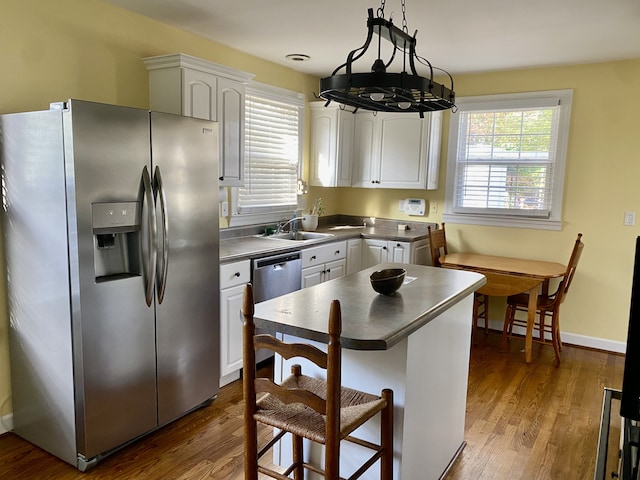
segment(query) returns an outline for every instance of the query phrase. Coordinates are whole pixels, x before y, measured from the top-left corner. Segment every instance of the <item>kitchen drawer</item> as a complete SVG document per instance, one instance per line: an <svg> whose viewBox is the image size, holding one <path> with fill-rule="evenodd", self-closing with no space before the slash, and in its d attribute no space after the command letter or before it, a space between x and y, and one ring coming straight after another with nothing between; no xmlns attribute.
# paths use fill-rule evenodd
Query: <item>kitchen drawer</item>
<svg viewBox="0 0 640 480"><path fill-rule="evenodd" d="M250 261L248 260L238 262L220 265L220 288L223 289L250 282Z"/></svg>
<svg viewBox="0 0 640 480"><path fill-rule="evenodd" d="M346 241L341 241L310 248L302 250L301 254L302 260L302 267L303 269L308 267L326 263L344 258L346 258Z"/></svg>

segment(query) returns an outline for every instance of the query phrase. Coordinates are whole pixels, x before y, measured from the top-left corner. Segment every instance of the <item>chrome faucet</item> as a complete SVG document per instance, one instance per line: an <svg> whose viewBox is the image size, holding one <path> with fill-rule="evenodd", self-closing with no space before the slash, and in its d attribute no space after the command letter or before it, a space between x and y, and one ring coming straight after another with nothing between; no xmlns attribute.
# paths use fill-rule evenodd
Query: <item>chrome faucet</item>
<svg viewBox="0 0 640 480"><path fill-rule="evenodd" d="M300 220L299 219L298 217L293 217L288 220L281 222L283 223L278 223L278 225L276 228L276 234L280 233L284 233L284 228L288 225L290 224L289 231L295 233L297 229L296 226L296 220Z"/></svg>
<svg viewBox="0 0 640 480"><path fill-rule="evenodd" d="M278 223L275 234L284 233L284 229L287 225L291 225L289 231L293 233L297 232L296 220L299 220L299 216L298 218L294 212L294 216L290 219L283 222L285 223Z"/></svg>

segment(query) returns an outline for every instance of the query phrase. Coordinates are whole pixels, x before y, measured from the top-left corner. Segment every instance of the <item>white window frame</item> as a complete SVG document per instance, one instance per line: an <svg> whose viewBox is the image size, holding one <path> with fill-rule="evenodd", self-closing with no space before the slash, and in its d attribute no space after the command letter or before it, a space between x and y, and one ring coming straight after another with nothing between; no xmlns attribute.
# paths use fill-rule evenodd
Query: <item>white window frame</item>
<svg viewBox="0 0 640 480"><path fill-rule="evenodd" d="M246 86L246 94L297 107L298 111L298 164L297 166L298 178L301 178L304 129L304 116L305 96L301 93L257 82L252 82ZM253 225L265 223L276 222L293 215L294 210L297 210L297 205L292 205L288 208L272 209L266 208L262 209L258 208L253 211L243 213L239 207L238 196L238 187L231 187L231 216L229 226L236 226Z"/></svg>
<svg viewBox="0 0 640 480"><path fill-rule="evenodd" d="M562 230L562 202L572 100L573 90L556 90L513 94L508 94L456 98L457 111L450 114L450 120L445 201L443 216L443 222L552 230ZM523 215L503 214L490 211L471 213L454 209L454 201L456 185L458 149L461 112L507 110L516 110L537 107L552 106L559 105L559 115L557 126L555 148L554 175L552 189L552 200L549 216L542 218L528 215L523 210Z"/></svg>

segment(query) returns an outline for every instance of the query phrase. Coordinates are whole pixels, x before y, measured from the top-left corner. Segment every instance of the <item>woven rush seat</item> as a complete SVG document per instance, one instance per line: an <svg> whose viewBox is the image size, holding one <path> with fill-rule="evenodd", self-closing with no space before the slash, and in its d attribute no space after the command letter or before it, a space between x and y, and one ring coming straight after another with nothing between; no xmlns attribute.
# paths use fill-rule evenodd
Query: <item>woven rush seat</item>
<svg viewBox="0 0 640 480"><path fill-rule="evenodd" d="M308 406L300 403L285 404L274 395L268 394L257 400L257 408L254 418L262 423L293 433L321 444L325 444L325 437L326 427L325 416L318 413ZM344 439L357 427L387 406L385 400L377 396L342 386L340 398L340 439ZM325 381L303 375L299 376L291 375L280 384L287 389L296 388L307 390L326 400L327 385Z"/></svg>

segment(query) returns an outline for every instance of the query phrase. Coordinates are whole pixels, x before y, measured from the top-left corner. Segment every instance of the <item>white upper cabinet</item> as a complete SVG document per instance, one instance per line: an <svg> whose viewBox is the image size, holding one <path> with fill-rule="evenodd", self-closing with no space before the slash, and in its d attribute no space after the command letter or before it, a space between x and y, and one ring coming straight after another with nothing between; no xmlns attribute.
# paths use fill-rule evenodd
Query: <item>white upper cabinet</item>
<svg viewBox="0 0 640 480"><path fill-rule="evenodd" d="M173 54L144 58L149 73L150 106L152 110L195 117L219 122L219 136L220 186L242 186L244 181L243 177L244 161L244 131L245 85L252 79L253 75L194 57L182 54Z"/></svg>
<svg viewBox="0 0 640 480"><path fill-rule="evenodd" d="M427 113L422 120L418 115L409 113L359 112L355 115L353 170L352 169L352 186L370 188L415 189L438 189L439 162L441 138L442 112Z"/></svg>
<svg viewBox="0 0 640 480"><path fill-rule="evenodd" d="M355 116L352 112L343 109L333 103L326 107L324 102L314 102L309 105L311 113L311 164L310 185L328 187L351 186L351 163L355 120Z"/></svg>
<svg viewBox="0 0 640 480"><path fill-rule="evenodd" d="M217 96L218 108L218 120L220 127L220 158L224 159L220 164L220 170L221 186L243 186L245 138L244 132L245 124L245 84L221 77L218 80Z"/></svg>

